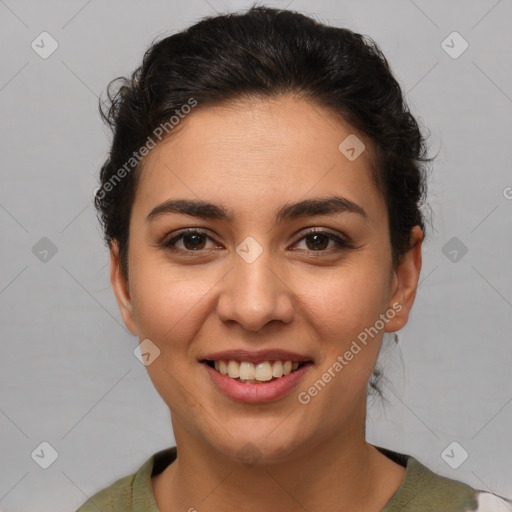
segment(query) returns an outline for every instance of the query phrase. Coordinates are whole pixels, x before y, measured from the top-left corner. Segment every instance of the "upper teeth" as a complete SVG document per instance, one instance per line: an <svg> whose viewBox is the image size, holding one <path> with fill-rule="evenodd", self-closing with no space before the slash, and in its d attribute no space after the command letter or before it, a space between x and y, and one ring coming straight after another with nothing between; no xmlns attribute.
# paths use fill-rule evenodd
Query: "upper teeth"
<svg viewBox="0 0 512 512"><path fill-rule="evenodd" d="M273 377L278 378L289 374L298 368L300 362L293 362L289 360L285 361L267 361L261 362L256 365L250 362L231 360L227 361L223 360L219 360L214 362L217 371L232 378L239 378L243 381L249 380L266 381L270 381Z"/></svg>

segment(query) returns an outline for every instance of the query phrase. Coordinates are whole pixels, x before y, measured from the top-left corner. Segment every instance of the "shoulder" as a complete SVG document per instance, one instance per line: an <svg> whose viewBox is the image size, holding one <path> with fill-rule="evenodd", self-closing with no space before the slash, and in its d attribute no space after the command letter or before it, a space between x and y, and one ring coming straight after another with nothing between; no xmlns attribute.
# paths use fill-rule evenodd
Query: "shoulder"
<svg viewBox="0 0 512 512"><path fill-rule="evenodd" d="M131 504L133 488L133 484L135 479L136 473L135 473L119 479L109 486L98 492L88 499L76 512L98 512L99 509L103 512L122 512L131 510Z"/></svg>
<svg viewBox="0 0 512 512"><path fill-rule="evenodd" d="M476 489L463 482L440 475L429 469L412 456L400 454L395 454L404 458L406 463L406 475L402 484L381 512L500 512L512 512L512 501L493 493Z"/></svg>
<svg viewBox="0 0 512 512"><path fill-rule="evenodd" d="M177 455L176 446L159 451L147 459L137 472L118 479L114 483L95 494L86 501L76 512L131 512L137 510L143 510L146 512L158 512L152 489L151 480L152 475L157 474L162 471L168 465L174 461Z"/></svg>
<svg viewBox="0 0 512 512"><path fill-rule="evenodd" d="M474 488L463 482L440 475L434 472L412 457L408 460L411 467L410 493L409 497L414 506L411 510L423 510L454 512L512 512L512 502L501 496Z"/></svg>

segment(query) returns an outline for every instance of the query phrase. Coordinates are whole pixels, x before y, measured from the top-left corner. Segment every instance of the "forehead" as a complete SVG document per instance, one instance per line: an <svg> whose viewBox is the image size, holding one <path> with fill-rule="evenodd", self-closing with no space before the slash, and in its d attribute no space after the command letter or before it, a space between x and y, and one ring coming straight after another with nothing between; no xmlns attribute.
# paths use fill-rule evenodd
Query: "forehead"
<svg viewBox="0 0 512 512"><path fill-rule="evenodd" d="M201 108L200 104L174 128L169 137L158 144L144 160L135 203L147 213L155 203L175 196L204 199L212 198L242 207L252 205L261 211L268 204L281 200L296 199L312 194L316 196L340 191L356 202L363 200L378 202L380 195L372 180L370 142L342 119L324 108L305 100L286 96L272 99L254 99ZM346 153L346 148L362 151L363 143L365 148L354 160L354 151Z"/></svg>

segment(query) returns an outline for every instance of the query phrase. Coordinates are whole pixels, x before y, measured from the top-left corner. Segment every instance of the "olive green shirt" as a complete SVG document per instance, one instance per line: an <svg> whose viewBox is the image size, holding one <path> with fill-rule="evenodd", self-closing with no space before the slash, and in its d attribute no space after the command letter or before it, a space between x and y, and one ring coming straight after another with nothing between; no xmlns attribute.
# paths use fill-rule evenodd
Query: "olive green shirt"
<svg viewBox="0 0 512 512"><path fill-rule="evenodd" d="M395 493L380 512L512 512L512 501L492 493L477 490L464 483L438 475L430 470L413 457L376 446L383 454L406 468L405 478ZM84 503L76 512L159 512L151 486L151 477L161 472L177 458L176 446L155 453L144 463L136 473L124 477L97 493Z"/></svg>

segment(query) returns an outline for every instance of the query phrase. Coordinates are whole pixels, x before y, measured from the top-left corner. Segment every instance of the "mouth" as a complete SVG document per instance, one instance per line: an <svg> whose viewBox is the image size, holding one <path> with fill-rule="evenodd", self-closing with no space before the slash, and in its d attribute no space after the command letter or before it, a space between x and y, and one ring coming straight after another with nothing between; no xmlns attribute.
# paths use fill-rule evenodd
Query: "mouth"
<svg viewBox="0 0 512 512"><path fill-rule="evenodd" d="M251 351L239 349L232 349L219 352L202 355L198 360L216 389L229 398L239 402L252 403L258 403L271 402L286 398L295 389L301 384L315 363L312 357L280 349L266 349L255 351Z"/></svg>
<svg viewBox="0 0 512 512"><path fill-rule="evenodd" d="M289 359L266 360L258 362L232 359L204 359L201 362L222 375L236 381L246 384L262 384L274 382L298 371L305 366L313 364L312 360L298 361L293 361Z"/></svg>

